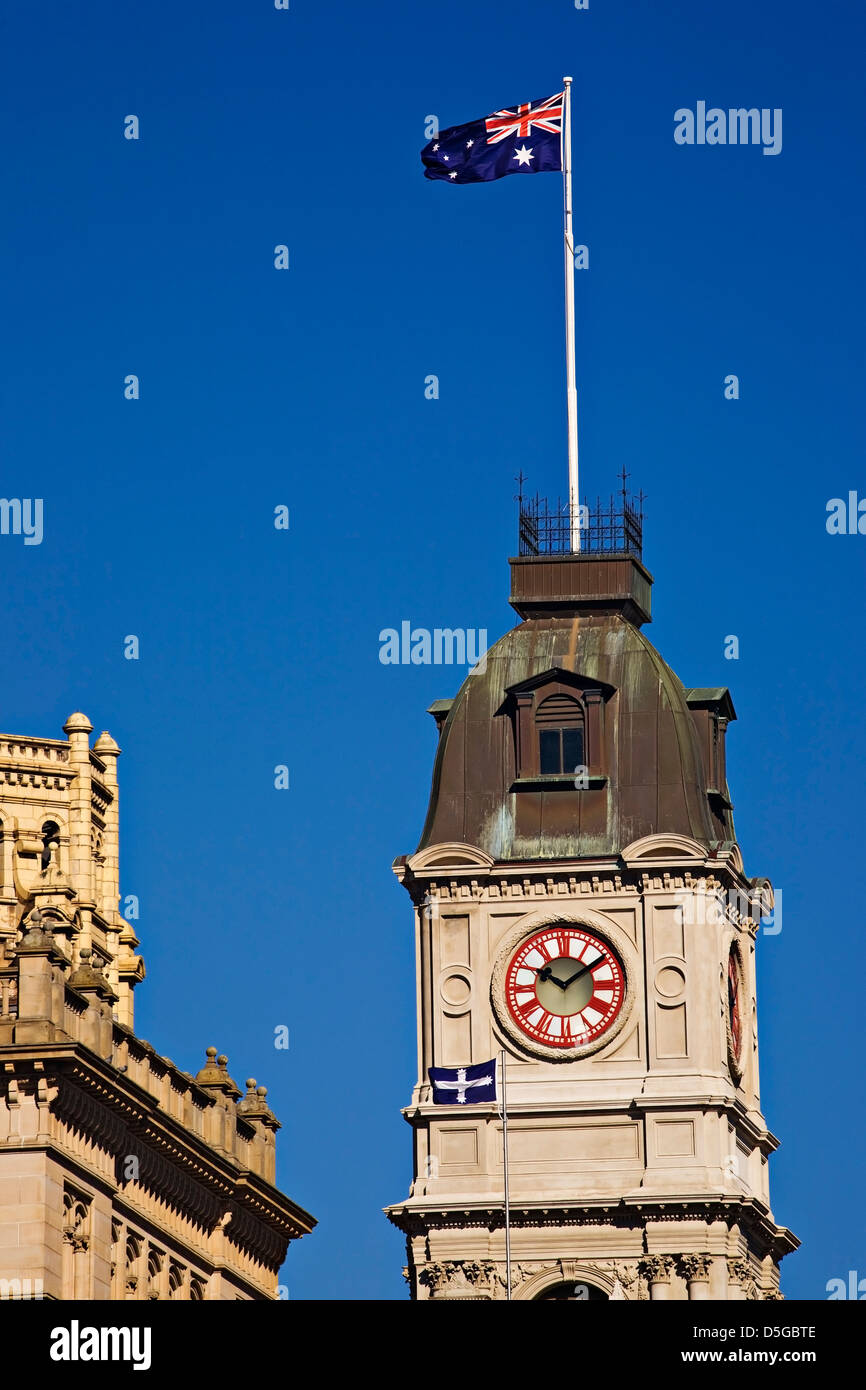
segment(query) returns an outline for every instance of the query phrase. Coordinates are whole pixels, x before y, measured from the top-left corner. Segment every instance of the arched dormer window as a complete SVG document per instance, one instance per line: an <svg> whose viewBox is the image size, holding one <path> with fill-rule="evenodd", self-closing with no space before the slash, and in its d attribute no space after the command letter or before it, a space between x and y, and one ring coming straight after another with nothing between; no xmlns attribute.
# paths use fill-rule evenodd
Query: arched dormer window
<svg viewBox="0 0 866 1390"><path fill-rule="evenodd" d="M514 732L515 791L544 790L593 791L606 786L608 768L604 705L616 695L615 688L601 680L560 668L551 668L506 688L506 698L497 713L511 718Z"/></svg>
<svg viewBox="0 0 866 1390"><path fill-rule="evenodd" d="M580 701L570 695L557 693L548 696L536 707L535 718L539 751L539 771L542 775L565 774L585 765L585 719L583 707Z"/></svg>

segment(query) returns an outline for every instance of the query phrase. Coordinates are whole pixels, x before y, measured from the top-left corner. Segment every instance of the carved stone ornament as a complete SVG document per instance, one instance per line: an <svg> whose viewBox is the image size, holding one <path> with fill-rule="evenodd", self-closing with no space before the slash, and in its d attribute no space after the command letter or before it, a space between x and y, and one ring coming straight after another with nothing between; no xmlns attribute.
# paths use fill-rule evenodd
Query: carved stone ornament
<svg viewBox="0 0 866 1390"><path fill-rule="evenodd" d="M548 1262L528 1262L526 1263L512 1263L511 1272L511 1283L512 1291L523 1283L541 1273L549 1271L554 1273L559 1267ZM497 1281L504 1289L507 1285L506 1265L503 1263L495 1268L495 1274Z"/></svg>
<svg viewBox="0 0 866 1390"><path fill-rule="evenodd" d="M670 1282L674 1269L674 1258L666 1255L651 1255L642 1258L639 1264L639 1271L650 1284Z"/></svg>
<svg viewBox="0 0 866 1390"><path fill-rule="evenodd" d="M746 1300L755 1300L757 1296L754 1278L749 1261L742 1258L729 1257L727 1261L729 1283L739 1284Z"/></svg>
<svg viewBox="0 0 866 1390"><path fill-rule="evenodd" d="M614 1267L617 1280L630 1298L635 1299L643 1299L647 1297L646 1283L640 1274L637 1264L629 1263L617 1263Z"/></svg>
<svg viewBox="0 0 866 1390"><path fill-rule="evenodd" d="M709 1282L711 1258L708 1254L693 1253L682 1256L679 1261L681 1274L688 1282L697 1281Z"/></svg>
<svg viewBox="0 0 866 1390"><path fill-rule="evenodd" d="M463 1261L429 1264L419 1272L419 1282L427 1285L434 1297L445 1289L452 1297L475 1296L478 1289L483 1288L489 1289L496 1272L496 1266L491 1262Z"/></svg>

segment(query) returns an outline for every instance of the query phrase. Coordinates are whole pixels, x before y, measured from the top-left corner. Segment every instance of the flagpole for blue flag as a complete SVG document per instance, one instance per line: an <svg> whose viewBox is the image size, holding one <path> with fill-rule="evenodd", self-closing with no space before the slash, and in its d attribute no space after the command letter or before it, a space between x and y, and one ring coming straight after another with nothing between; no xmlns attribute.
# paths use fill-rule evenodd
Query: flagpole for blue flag
<svg viewBox="0 0 866 1390"><path fill-rule="evenodd" d="M503 1048L500 1054L500 1065L502 1088L503 1153L504 1175L505 1240L506 1248L506 1298L510 1301L512 1297L510 1219L509 1176L507 1120L506 1075L506 1054Z"/></svg>
<svg viewBox="0 0 866 1390"><path fill-rule="evenodd" d="M564 190L564 245L565 281L567 384L568 457L569 463L569 508L572 552L580 552L577 400L575 362L574 250L572 212L571 123L571 77L566 75L563 79L564 92L562 134L562 163Z"/></svg>

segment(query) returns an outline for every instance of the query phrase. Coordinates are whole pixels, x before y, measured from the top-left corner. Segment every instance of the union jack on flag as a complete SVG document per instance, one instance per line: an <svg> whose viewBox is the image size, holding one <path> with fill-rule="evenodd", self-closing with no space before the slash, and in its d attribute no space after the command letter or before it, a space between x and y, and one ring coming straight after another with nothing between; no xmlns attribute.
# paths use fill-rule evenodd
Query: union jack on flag
<svg viewBox="0 0 866 1390"><path fill-rule="evenodd" d="M561 171L564 91L550 97L519 104L496 111L487 117L443 131L433 138L421 152L426 177L456 183L470 183L491 181L509 174Z"/></svg>
<svg viewBox="0 0 866 1390"><path fill-rule="evenodd" d="M534 124L538 129L561 136L563 112L563 93L559 93L539 103L524 103L515 108L498 111L485 119L485 126L489 133L487 144L497 143L511 136L527 137L531 135Z"/></svg>

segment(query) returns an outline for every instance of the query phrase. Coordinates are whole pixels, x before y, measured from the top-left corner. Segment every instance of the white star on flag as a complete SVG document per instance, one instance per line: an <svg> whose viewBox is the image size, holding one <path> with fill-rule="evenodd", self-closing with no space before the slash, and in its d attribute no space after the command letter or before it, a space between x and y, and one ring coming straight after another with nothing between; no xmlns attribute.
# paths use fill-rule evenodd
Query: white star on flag
<svg viewBox="0 0 866 1390"><path fill-rule="evenodd" d="M534 157L532 149L527 150L524 144L519 150L515 150L514 156L517 160L519 165L525 165L529 167L530 160Z"/></svg>

